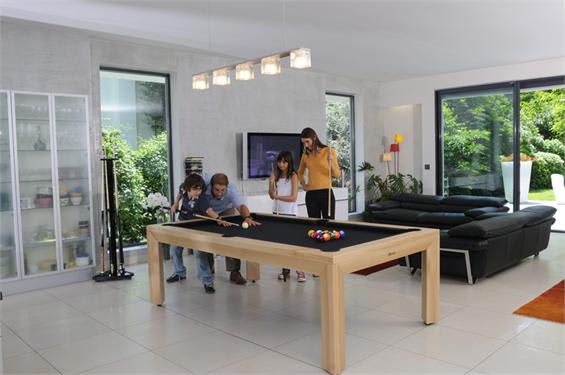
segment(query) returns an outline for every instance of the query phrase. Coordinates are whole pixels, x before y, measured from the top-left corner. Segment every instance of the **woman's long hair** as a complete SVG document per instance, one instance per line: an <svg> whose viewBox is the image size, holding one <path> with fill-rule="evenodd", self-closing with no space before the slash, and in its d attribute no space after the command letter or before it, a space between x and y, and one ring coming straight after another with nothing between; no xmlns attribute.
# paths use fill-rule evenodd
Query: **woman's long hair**
<svg viewBox="0 0 565 375"><path fill-rule="evenodd" d="M277 164L275 168L274 167L275 175L275 181L279 180L282 174L282 172L278 166L278 162L282 161L286 161L288 165L287 174L286 179L289 180L295 172L295 169L293 159L292 152L288 151L280 151L277 157Z"/></svg>
<svg viewBox="0 0 565 375"><path fill-rule="evenodd" d="M314 153L320 149L327 147L327 146L322 143L319 139L315 130L309 127L307 127L302 130L300 137L301 139L304 138L308 138L312 141L313 149ZM303 151L305 154L309 154L309 151L305 146Z"/></svg>

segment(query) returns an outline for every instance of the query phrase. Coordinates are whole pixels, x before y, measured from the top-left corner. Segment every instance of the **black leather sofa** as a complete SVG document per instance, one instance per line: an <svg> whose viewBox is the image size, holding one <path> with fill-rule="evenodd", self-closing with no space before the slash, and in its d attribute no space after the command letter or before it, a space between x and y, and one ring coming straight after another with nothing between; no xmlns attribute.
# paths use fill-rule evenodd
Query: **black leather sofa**
<svg viewBox="0 0 565 375"><path fill-rule="evenodd" d="M485 277L509 267L532 255L537 255L547 247L556 209L549 206L532 206L513 213L508 213L499 205L504 199L485 197L476 197L458 196L444 198L431 196L411 197L404 195L395 198L395 203L382 202L377 207L373 206L376 212L371 221L385 223L418 226L435 227L440 229L440 270L442 274L466 277L468 283L473 284L478 278ZM438 215L441 219L441 223L436 216L429 221L424 220L431 216L423 214L431 211L421 211L417 214L415 208L424 200L440 203L430 203L438 209L445 201L452 202L475 202L477 206L490 203L494 205L470 208L461 204L459 215ZM401 264L409 267L413 272L421 267L421 257L416 254L401 260ZM396 210L388 215L379 214L388 210ZM414 203L410 205L402 206L403 202ZM402 208L411 212L401 212ZM385 210L385 206L393 207ZM452 218L453 222L449 222L448 218Z"/></svg>
<svg viewBox="0 0 565 375"><path fill-rule="evenodd" d="M504 198L456 195L447 197L431 195L413 194L398 194L390 200L369 204L369 220L381 223L448 229L455 226L471 222L486 213L507 212L509 208L504 205L508 202Z"/></svg>

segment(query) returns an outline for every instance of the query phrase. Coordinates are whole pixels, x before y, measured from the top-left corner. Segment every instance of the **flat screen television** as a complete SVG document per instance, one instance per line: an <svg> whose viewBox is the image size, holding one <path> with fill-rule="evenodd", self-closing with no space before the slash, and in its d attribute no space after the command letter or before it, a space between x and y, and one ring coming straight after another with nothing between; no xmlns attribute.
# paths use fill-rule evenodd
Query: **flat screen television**
<svg viewBox="0 0 565 375"><path fill-rule="evenodd" d="M296 170L299 165L302 152L302 146L299 133L264 133L248 132L243 134L242 146L243 156L243 178L248 179L265 178L269 177L273 166L280 151L287 150L293 154L294 166Z"/></svg>

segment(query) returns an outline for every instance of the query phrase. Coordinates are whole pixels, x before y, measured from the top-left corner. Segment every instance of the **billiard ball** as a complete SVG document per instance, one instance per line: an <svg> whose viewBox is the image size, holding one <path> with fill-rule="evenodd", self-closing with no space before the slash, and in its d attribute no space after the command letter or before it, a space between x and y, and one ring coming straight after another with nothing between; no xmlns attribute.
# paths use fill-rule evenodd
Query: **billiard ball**
<svg viewBox="0 0 565 375"><path fill-rule="evenodd" d="M341 238L345 237L345 233L342 229L341 231L339 231L340 235L340 239Z"/></svg>
<svg viewBox="0 0 565 375"><path fill-rule="evenodd" d="M244 221L242 224L242 228L244 229L248 229L249 228L249 224L248 223Z"/></svg>
<svg viewBox="0 0 565 375"><path fill-rule="evenodd" d="M313 228L312 230L311 228L307 233L309 237L312 237L312 235L314 232Z"/></svg>

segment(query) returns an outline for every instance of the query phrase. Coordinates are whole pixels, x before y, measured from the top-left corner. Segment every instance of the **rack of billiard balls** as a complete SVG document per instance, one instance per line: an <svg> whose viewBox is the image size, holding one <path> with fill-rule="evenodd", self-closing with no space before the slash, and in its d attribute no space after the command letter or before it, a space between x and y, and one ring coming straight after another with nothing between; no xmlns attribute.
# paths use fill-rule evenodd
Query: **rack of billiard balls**
<svg viewBox="0 0 565 375"><path fill-rule="evenodd" d="M307 233L308 237L317 240L321 242L327 242L331 240L335 240L346 237L345 236L345 232L343 230L337 231L339 230L323 230L317 229L319 230L310 229Z"/></svg>

